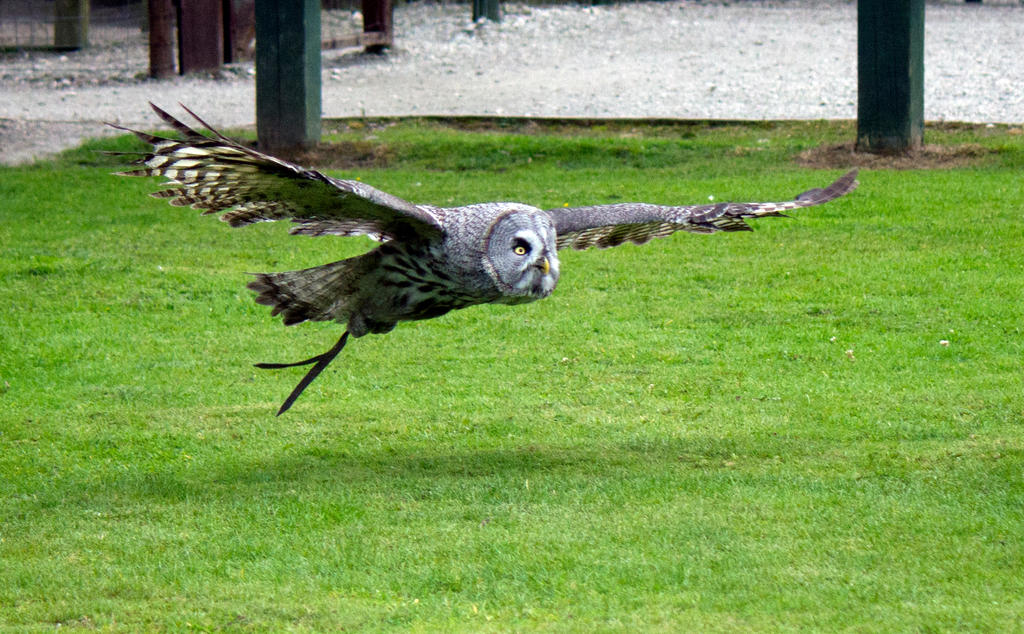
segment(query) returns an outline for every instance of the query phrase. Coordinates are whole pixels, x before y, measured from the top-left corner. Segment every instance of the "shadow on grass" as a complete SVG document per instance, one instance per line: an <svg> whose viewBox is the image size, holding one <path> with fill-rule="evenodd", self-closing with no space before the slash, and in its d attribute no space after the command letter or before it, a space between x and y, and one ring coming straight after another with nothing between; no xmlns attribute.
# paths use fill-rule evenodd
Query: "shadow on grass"
<svg viewBox="0 0 1024 634"><path fill-rule="evenodd" d="M457 502L462 494L473 495L512 483L541 482L568 484L585 488L631 481L655 481L667 478L699 481L708 477L759 478L779 460L780 445L738 447L735 439L702 440L691 443L682 439L662 440L652 443L634 440L611 444L566 447L542 445L472 450L431 451L385 448L366 451L315 447L290 448L264 458L208 457L185 464L165 462L149 470L122 473L112 480L76 488L82 494L77 502L92 506L128 500L202 503L234 499L243 504L262 496L274 497L289 494L310 495L315 499L340 497L407 496L430 490L431 494ZM744 464L736 464L737 451L745 452ZM756 475L745 468L757 464ZM806 444L799 451L808 452Z"/></svg>
<svg viewBox="0 0 1024 634"><path fill-rule="evenodd" d="M553 475L560 478L618 473L635 468L638 461L634 455L575 448L531 447L443 453L400 453L396 452L352 453L342 450L307 449L285 453L255 461L223 463L207 471L205 476L194 479L196 470L186 471L175 468L148 474L141 480L129 485L138 495L178 498L208 495L211 491L227 489L256 490L330 483L343 488L361 489L367 486L407 488L418 482L433 483L439 481L455 482L485 479L501 480L537 478L543 475ZM668 456L648 457L648 462L663 462Z"/></svg>

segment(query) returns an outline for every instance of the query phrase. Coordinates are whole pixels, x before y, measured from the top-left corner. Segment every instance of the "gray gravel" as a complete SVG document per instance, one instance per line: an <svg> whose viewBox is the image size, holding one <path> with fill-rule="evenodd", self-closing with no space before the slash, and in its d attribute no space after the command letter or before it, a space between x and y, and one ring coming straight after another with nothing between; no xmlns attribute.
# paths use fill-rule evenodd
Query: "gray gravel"
<svg viewBox="0 0 1024 634"><path fill-rule="evenodd" d="M396 9L396 46L387 56L368 56L355 49L323 53L323 113L326 117L442 114L773 119L851 119L856 117L856 4L837 0L732 3L677 1L599 6L533 7L506 5L503 23L471 24L466 5L409 4ZM144 79L147 52L143 45L100 46L72 54L28 53L0 55L0 160L8 164L26 161L76 144L84 137L104 134L103 120L152 128L156 122L146 105L149 100L168 107L184 102L217 126L251 125L254 120L254 71L251 64L231 65L216 75L157 82ZM1020 60L1024 31L1024 6L1018 1L986 2L981 6L949 1L926 6L926 120L1024 123L1024 65Z"/></svg>

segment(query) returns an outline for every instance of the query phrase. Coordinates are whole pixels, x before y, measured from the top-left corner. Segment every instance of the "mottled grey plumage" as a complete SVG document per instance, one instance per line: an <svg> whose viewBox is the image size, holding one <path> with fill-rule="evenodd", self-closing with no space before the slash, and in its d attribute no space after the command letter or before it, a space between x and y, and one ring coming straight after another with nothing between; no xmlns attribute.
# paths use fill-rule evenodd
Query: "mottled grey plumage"
<svg viewBox="0 0 1024 634"><path fill-rule="evenodd" d="M855 170L846 174L826 188L809 190L792 201L773 203L724 203L688 206L664 206L642 203L625 203L544 210L520 203L492 202L449 208L411 203L357 181L336 179L245 147L221 135L186 108L189 113L215 136L202 135L154 105L154 111L185 138L181 141L126 129L154 147L135 162L138 168L120 174L134 176L163 176L171 187L152 194L175 205L202 209L204 214L224 212L220 218L235 227L257 222L287 219L295 224L290 233L301 235L365 235L384 243L363 255L299 271L259 274L248 286L257 293L256 302L267 305L289 325L307 321L339 321L348 327L332 350L293 364L256 364L262 368L314 365L278 411L281 415L343 347L348 338L391 331L398 322L436 317L452 310L483 303L519 304L547 297L554 289L559 277L558 248L613 247L628 241L640 244L678 231L703 232L750 230L745 218L782 215L784 211L826 203L851 191L857 186Z"/></svg>

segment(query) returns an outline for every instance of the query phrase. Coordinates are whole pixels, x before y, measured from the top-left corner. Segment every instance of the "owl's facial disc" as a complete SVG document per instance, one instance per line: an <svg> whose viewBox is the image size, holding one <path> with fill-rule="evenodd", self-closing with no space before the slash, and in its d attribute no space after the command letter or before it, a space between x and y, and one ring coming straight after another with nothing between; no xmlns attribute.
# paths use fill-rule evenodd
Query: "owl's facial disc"
<svg viewBox="0 0 1024 634"><path fill-rule="evenodd" d="M497 283L504 295L503 303L520 303L532 301L549 296L556 286L559 274L559 265L555 243L555 233L548 217L538 214L514 213L498 222L491 234L488 249L488 259Z"/></svg>
<svg viewBox="0 0 1024 634"><path fill-rule="evenodd" d="M518 260L518 268L521 272L519 279L512 284L514 290L534 299L539 299L551 294L557 282L559 261L556 254L550 249L544 247L546 243L534 229L524 229L513 234L512 243L513 257ZM551 242L555 238L552 231Z"/></svg>

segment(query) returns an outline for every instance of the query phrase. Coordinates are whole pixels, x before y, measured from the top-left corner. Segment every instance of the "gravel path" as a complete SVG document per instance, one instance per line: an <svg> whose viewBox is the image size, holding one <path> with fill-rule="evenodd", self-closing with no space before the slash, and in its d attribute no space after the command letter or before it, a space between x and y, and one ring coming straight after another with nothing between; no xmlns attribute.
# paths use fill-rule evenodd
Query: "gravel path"
<svg viewBox="0 0 1024 634"><path fill-rule="evenodd" d="M408 4L395 9L396 45L387 56L367 56L356 50L328 51L323 54L323 115L329 117L368 115L480 114L554 116L778 119L797 118L856 118L856 5L837 0L726 3L677 0L600 6L531 7L506 5L503 23L472 25L465 5ZM25 53L0 55L0 161L10 164L26 161L76 144L83 138L106 133L102 121L150 127L156 123L146 104L150 101L169 107L181 101L218 126L250 125L254 120L254 71L251 64L231 65L214 77L191 77L162 82L144 80L148 52L143 46L97 47L73 54ZM986 1L982 6L948 2L927 5L925 119L1024 123L1024 67L1019 58L1024 37L1024 6L1018 0Z"/></svg>

